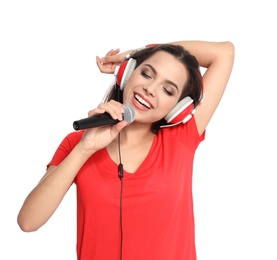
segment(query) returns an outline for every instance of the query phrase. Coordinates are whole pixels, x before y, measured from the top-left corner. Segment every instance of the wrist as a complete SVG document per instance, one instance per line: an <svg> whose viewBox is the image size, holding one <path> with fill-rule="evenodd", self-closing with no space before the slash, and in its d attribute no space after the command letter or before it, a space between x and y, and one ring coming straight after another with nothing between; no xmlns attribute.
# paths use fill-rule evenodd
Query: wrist
<svg viewBox="0 0 277 260"><path fill-rule="evenodd" d="M84 147L81 143L83 141L80 141L75 147L76 153L79 154L79 158L82 160L86 161L89 157L97 151L96 149L90 149L90 148L88 149Z"/></svg>

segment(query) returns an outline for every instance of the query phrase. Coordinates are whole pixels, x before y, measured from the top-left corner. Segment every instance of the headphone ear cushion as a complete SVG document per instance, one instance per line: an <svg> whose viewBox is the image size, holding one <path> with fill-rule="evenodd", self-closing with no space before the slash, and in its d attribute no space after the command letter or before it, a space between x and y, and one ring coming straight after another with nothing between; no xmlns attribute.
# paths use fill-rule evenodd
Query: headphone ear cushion
<svg viewBox="0 0 277 260"><path fill-rule="evenodd" d="M166 115L165 119L167 122L168 123L177 124L183 122L181 123L185 123L191 118L194 111L193 99L191 97L187 96L176 104L176 106Z"/></svg>
<svg viewBox="0 0 277 260"><path fill-rule="evenodd" d="M129 78L134 70L136 66L136 60L132 58L126 60L120 65L116 67L114 74L116 77L116 82L122 91L123 90Z"/></svg>

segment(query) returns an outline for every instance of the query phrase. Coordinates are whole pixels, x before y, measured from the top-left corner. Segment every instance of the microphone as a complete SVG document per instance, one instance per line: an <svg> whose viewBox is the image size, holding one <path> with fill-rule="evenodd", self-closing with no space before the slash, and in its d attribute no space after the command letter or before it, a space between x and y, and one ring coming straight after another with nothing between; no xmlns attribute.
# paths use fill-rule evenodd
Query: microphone
<svg viewBox="0 0 277 260"><path fill-rule="evenodd" d="M109 113L105 112L106 113L91 116L91 117L86 118L74 121L73 123L73 127L75 130L79 130L108 125L114 125L121 121L117 120L116 120L111 117ZM123 104L124 110L123 116L123 120L127 121L128 123L129 124L133 122L135 117L135 112L133 108L131 106Z"/></svg>

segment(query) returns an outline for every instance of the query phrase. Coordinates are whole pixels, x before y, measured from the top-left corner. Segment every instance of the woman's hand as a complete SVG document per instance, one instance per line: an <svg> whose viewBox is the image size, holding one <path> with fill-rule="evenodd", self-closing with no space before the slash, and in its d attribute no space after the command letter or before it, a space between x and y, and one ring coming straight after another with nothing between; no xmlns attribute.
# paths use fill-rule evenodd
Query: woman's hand
<svg viewBox="0 0 277 260"><path fill-rule="evenodd" d="M106 112L110 114L113 119L122 121L114 125L108 126L103 126L91 128L86 130L78 146L87 154L91 154L105 147L111 143L118 135L121 130L129 123L124 121L122 116L124 112L124 108L122 104L114 100L112 100L106 103L102 103L96 108L88 112L88 116L92 116L98 114L102 114Z"/></svg>
<svg viewBox="0 0 277 260"><path fill-rule="evenodd" d="M114 50L112 49L107 53L105 57L101 58L98 56L96 56L96 62L99 69L102 73L110 74L114 73L116 66L120 65L125 59L128 54L132 52L131 51L127 51L122 53L118 53L121 51L118 49Z"/></svg>

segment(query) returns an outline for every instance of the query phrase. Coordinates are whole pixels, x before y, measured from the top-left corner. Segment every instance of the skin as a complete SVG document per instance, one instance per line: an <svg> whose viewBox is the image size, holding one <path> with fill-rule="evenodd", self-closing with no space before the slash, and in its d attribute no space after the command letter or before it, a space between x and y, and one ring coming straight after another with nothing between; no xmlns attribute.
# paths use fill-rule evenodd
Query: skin
<svg viewBox="0 0 277 260"><path fill-rule="evenodd" d="M148 123L148 128L150 128L152 123L161 119L176 105L180 97L187 79L187 72L183 64L175 59L173 56L165 52L158 52L142 63L132 74L126 85L123 96L124 103L129 104L135 108L136 114L136 123L140 122L145 124ZM144 101L148 102L149 108L147 108L138 101L134 96L135 94L141 98Z"/></svg>
<svg viewBox="0 0 277 260"><path fill-rule="evenodd" d="M112 160L119 164L117 141L118 134L120 133L121 155L125 170L131 173L135 172L147 155L155 136L151 131L151 124L166 115L177 103L187 78L187 73L183 65L169 54L161 52L155 54L140 65L132 74L124 90L123 103L132 105L136 113L136 118L134 122L127 126L127 122L122 121L115 125L87 129L81 140L59 166L50 166L38 184L30 193L25 200L18 214L18 224L23 231L29 232L37 230L48 221L59 205L70 187L79 170L91 155L100 149L106 147ZM229 79L232 69L234 58L234 45L229 42L181 41L172 43L181 45L191 52L198 60L201 66L207 69L203 76L205 97L203 102L198 106L194 116L199 134L203 133L207 126L221 99ZM104 58L96 57L97 64L101 73L113 73L116 66L120 64L130 51L121 53L116 49L108 52ZM96 108L89 111L88 116L107 112L115 119L122 120L123 105L115 101L111 101L106 103L102 103ZM150 108L141 105L135 98L135 94L148 103ZM173 94L168 95L167 91Z"/></svg>

